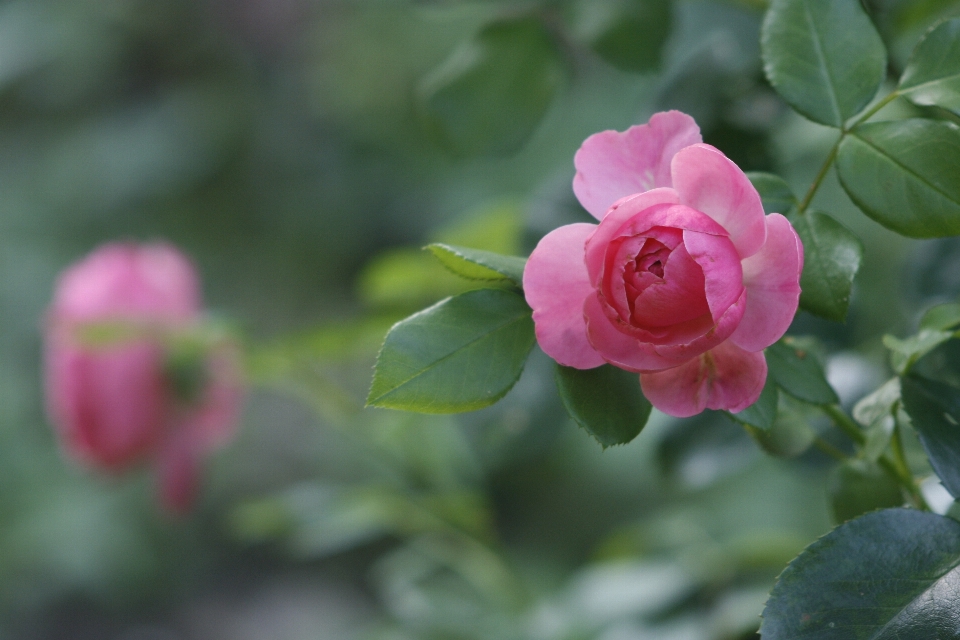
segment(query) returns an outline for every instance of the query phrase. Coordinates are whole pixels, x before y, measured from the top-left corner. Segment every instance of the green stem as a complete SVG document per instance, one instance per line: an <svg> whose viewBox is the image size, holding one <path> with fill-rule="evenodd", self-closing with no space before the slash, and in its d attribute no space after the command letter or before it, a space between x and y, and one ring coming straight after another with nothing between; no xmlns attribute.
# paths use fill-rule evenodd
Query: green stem
<svg viewBox="0 0 960 640"><path fill-rule="evenodd" d="M798 214L803 214L809 206L820 185L837 155L839 146L844 137L846 132L842 131L836 142L831 149L829 154L810 187L797 209Z"/></svg>
<svg viewBox="0 0 960 640"><path fill-rule="evenodd" d="M842 451L822 438L818 436L813 443L820 451L841 462L844 462L850 458Z"/></svg>
<svg viewBox="0 0 960 640"><path fill-rule="evenodd" d="M866 440L866 436L856 422L844 412L842 408L837 405L822 405L822 410L833 421L836 426L858 445L863 445Z"/></svg>
<svg viewBox="0 0 960 640"><path fill-rule="evenodd" d="M897 91L893 91L893 92L878 102L870 109L866 112L851 125L844 129L844 133L864 122L901 95Z"/></svg>

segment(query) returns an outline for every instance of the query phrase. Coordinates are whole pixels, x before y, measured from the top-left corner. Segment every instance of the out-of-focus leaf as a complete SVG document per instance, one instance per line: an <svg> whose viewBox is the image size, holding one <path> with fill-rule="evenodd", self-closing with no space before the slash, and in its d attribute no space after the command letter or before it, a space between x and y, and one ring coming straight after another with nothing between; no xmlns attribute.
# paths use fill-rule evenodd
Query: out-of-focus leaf
<svg viewBox="0 0 960 640"><path fill-rule="evenodd" d="M851 459L836 467L831 479L830 494L831 505L835 521L841 523L873 510L903 506L904 500L898 481L888 474L874 461Z"/></svg>
<svg viewBox="0 0 960 640"><path fill-rule="evenodd" d="M505 154L517 151L533 133L549 107L564 78L563 64L559 52L547 27L536 16L497 20L485 26L477 35L455 51L447 61L422 81L419 92L421 112L428 127L443 145L457 153L466 155Z"/></svg>
<svg viewBox="0 0 960 640"><path fill-rule="evenodd" d="M802 215L791 214L790 219L804 246L804 267L801 277L801 288L800 307L813 314L840 322L845 320L849 304L853 281L859 269L863 253L863 246L859 238L841 224L825 213L814 211L808 211Z"/></svg>
<svg viewBox="0 0 960 640"><path fill-rule="evenodd" d="M863 398L854 406L852 414L855 420L866 427L885 415L891 415L894 404L900 400L901 391L899 377L893 377L872 393Z"/></svg>
<svg viewBox="0 0 960 640"><path fill-rule="evenodd" d="M815 404L830 404L839 402L839 398L827 381L822 366L814 354L801 341L788 336L767 348L765 352L770 375L781 389L801 400Z"/></svg>
<svg viewBox="0 0 960 640"><path fill-rule="evenodd" d="M645 425L653 407L642 394L637 375L609 365L603 365L594 369L584 370L558 365L556 371L556 382L564 406L577 423L604 447L628 443L636 437Z"/></svg>
<svg viewBox="0 0 960 640"><path fill-rule="evenodd" d="M760 633L764 640L791 640L804 637L822 640L875 639L926 640L957 637L956 596L960 581L960 523L935 514L906 509L889 509L865 515L840 526L811 545L783 571L765 607Z"/></svg>
<svg viewBox="0 0 960 640"><path fill-rule="evenodd" d="M960 498L960 389L916 376L908 376L901 379L904 407L918 434L932 466L946 488L954 498Z"/></svg>
<svg viewBox="0 0 960 640"><path fill-rule="evenodd" d="M837 171L843 187L859 208L879 223L905 236L919 238L941 237L960 234L960 129L952 123L920 119L908 119L858 125L841 142L837 159Z"/></svg>
<svg viewBox="0 0 960 640"><path fill-rule="evenodd" d="M768 377L760 396L754 404L737 413L731 413L727 412L730 417L739 423L749 425L765 431L770 429L776 419L779 393L777 385L772 378Z"/></svg>
<svg viewBox="0 0 960 640"><path fill-rule="evenodd" d="M527 356L535 341L531 311L522 296L507 290L481 289L447 299L396 324L389 332L379 356L367 402L372 406L430 413L453 413L474 410L494 403L507 393L519 377Z"/></svg>
<svg viewBox="0 0 960 640"><path fill-rule="evenodd" d="M745 425L746 430L760 446L763 450L772 455L780 457L796 457L808 450L816 438L816 434L810 425L804 407L784 394L779 394L779 400L777 414L772 426L765 431L749 425Z"/></svg>
<svg viewBox="0 0 960 640"><path fill-rule="evenodd" d="M524 225L524 212L519 202L511 200L499 201L484 205L451 224L445 226L432 235L431 240L439 243L474 249L478 249L505 255L517 255L521 250L521 242Z"/></svg>
<svg viewBox="0 0 960 640"><path fill-rule="evenodd" d="M761 35L762 54L766 75L775 89L798 112L816 122L840 128L845 121L863 109L875 95L885 75L886 53L882 40L858 0L773 0L763 23Z"/></svg>
<svg viewBox="0 0 960 640"><path fill-rule="evenodd" d="M953 332L922 329L919 333L902 340L890 335L883 336L883 343L891 352L891 366L898 375L905 375L917 361L930 352L953 337Z"/></svg>
<svg viewBox="0 0 960 640"><path fill-rule="evenodd" d="M672 18L670 0L588 0L579 3L574 30L580 39L584 41L607 62L624 71L645 72L654 70L660 65L662 47L670 34Z"/></svg>
<svg viewBox="0 0 960 640"><path fill-rule="evenodd" d="M960 324L960 303L945 303L932 307L926 311L919 324L920 329L925 330L944 331L954 329Z"/></svg>
<svg viewBox="0 0 960 640"><path fill-rule="evenodd" d="M931 30L917 45L903 73L898 88L899 92L913 102L920 105L937 105L960 113L960 18L955 18L941 23Z"/></svg>
<svg viewBox="0 0 960 640"><path fill-rule="evenodd" d="M789 186L783 179L776 175L762 172L747 172L747 176L760 195L765 214L780 213L785 215L798 205L797 200Z"/></svg>
<svg viewBox="0 0 960 640"><path fill-rule="evenodd" d="M521 287L526 258L507 256L487 251L454 246L440 243L433 243L426 247L442 264L455 274L468 279L481 280L509 280Z"/></svg>

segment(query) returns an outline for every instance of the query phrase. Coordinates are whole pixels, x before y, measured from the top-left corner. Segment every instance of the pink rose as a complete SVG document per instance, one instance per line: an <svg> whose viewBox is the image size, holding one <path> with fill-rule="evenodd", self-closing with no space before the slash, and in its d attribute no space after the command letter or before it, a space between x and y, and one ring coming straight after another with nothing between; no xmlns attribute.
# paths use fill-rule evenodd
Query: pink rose
<svg viewBox="0 0 960 640"><path fill-rule="evenodd" d="M540 348L562 365L586 370L607 363L639 374L643 393L659 410L679 418L696 414L707 408L740 411L756 401L765 383L767 368L762 350L780 338L788 328L798 307L804 247L790 223L780 214L764 215L759 195L742 171L716 148L703 143L696 123L686 114L674 111L655 114L646 125L633 126L625 132L605 131L588 137L575 156L574 193L600 224L577 223L558 228L542 239L528 260L523 280L526 299L532 308Z"/></svg>
<svg viewBox="0 0 960 640"><path fill-rule="evenodd" d="M169 511L184 512L191 506L198 484L200 460L205 453L227 441L233 434L240 409L243 388L237 346L228 339L203 333L199 286L193 265L177 250L166 244L107 244L61 273L45 323L46 390L48 413L67 452L86 464L116 473L148 458L158 467L160 500Z"/></svg>

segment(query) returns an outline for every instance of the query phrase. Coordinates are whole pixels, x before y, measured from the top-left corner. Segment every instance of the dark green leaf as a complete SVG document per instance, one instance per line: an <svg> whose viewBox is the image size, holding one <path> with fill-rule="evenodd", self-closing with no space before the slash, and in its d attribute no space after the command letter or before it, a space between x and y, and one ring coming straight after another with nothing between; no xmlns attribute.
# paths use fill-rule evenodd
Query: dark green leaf
<svg viewBox="0 0 960 640"><path fill-rule="evenodd" d="M434 243L426 246L440 262L452 272L467 279L486 280L499 280L508 279L521 287L526 258L507 256L483 250L460 247L439 243Z"/></svg>
<svg viewBox="0 0 960 640"><path fill-rule="evenodd" d="M670 34L672 15L669 0L588 0L579 4L574 29L579 39L585 42L606 61L616 67L625 71L642 72L655 70L660 64L663 45Z"/></svg>
<svg viewBox="0 0 960 640"><path fill-rule="evenodd" d="M428 127L444 146L459 154L503 154L515 152L525 143L541 121L563 81L564 71L559 52L547 27L535 17L498 20L487 25L473 38L458 48L446 62L424 79L419 90L421 112Z"/></svg>
<svg viewBox="0 0 960 640"><path fill-rule="evenodd" d="M821 364L812 352L799 341L788 336L767 348L765 352L770 375L781 389L801 400L815 404L830 404L839 402L837 395L827 381Z"/></svg>
<svg viewBox="0 0 960 640"><path fill-rule="evenodd" d="M752 426L765 431L772 427L777 414L778 398L778 386L769 376L760 396L754 404L737 413L727 413L730 417L739 423Z"/></svg>
<svg viewBox="0 0 960 640"><path fill-rule="evenodd" d="M845 320L850 300L852 284L859 268L864 248L858 237L827 214L815 211L808 211L803 215L791 214L790 219L804 246L804 267L801 277L801 288L800 307L813 314L840 322Z"/></svg>
<svg viewBox="0 0 960 640"><path fill-rule="evenodd" d="M762 172L747 172L747 176L760 195L765 213L780 213L785 215L798 204L797 200L789 186L783 179L776 175Z"/></svg>
<svg viewBox="0 0 960 640"><path fill-rule="evenodd" d="M508 290L480 289L447 299L396 324L389 332L378 358L367 404L374 406L430 413L453 413L473 410L492 404L508 392L519 377L528 354L535 340L531 313L522 296Z"/></svg>
<svg viewBox="0 0 960 640"><path fill-rule="evenodd" d="M960 129L951 123L921 119L903 120L862 124L854 128L841 143L837 159L837 171L843 187L854 202L869 216L881 224L905 236L920 238L940 237L960 234Z"/></svg>
<svg viewBox="0 0 960 640"><path fill-rule="evenodd" d="M915 103L921 105L938 105L954 111L960 111L960 18L954 18L941 23L931 30L917 45L903 73L898 89L900 93Z"/></svg>
<svg viewBox="0 0 960 640"><path fill-rule="evenodd" d="M930 460L932 466L946 489L956 498L960 498L960 389L920 377L909 376L902 379L902 391L904 407L910 417Z"/></svg>
<svg viewBox="0 0 960 640"><path fill-rule="evenodd" d="M556 382L564 406L575 421L604 447L628 443L638 435L647 422L652 406L642 393L637 375L609 365L603 365L593 369L583 370L557 365Z"/></svg>
<svg viewBox="0 0 960 640"><path fill-rule="evenodd" d="M891 352L891 366L898 375L905 375L917 361L930 352L953 337L952 332L923 329L918 334L902 340L890 335L883 336L883 343Z"/></svg>
<svg viewBox="0 0 960 640"><path fill-rule="evenodd" d="M875 95L885 75L886 53L879 35L858 0L773 0L762 25L761 44L765 71L773 87L794 109L814 121L839 128L851 117L863 109Z"/></svg>
<svg viewBox="0 0 960 640"><path fill-rule="evenodd" d="M816 434L811 427L807 407L780 392L776 417L770 429L764 430L745 424L746 431L750 434L763 450L772 455L780 457L796 457L808 450L816 438Z"/></svg>
<svg viewBox="0 0 960 640"><path fill-rule="evenodd" d="M902 506L904 499L898 482L883 470L876 462L859 459L851 459L838 466L832 475L830 489L831 505L835 521L840 523L878 509Z"/></svg>
<svg viewBox="0 0 960 640"><path fill-rule="evenodd" d="M823 640L945 640L958 638L957 594L960 587L960 524L936 514L906 509L889 509L868 514L842 525L812 544L785 569L774 588L763 613L760 632L763 640L794 640L800 638Z"/></svg>
<svg viewBox="0 0 960 640"><path fill-rule="evenodd" d="M956 303L944 303L930 308L925 313L919 324L921 330L924 329L942 331L954 329L960 324L960 304Z"/></svg>

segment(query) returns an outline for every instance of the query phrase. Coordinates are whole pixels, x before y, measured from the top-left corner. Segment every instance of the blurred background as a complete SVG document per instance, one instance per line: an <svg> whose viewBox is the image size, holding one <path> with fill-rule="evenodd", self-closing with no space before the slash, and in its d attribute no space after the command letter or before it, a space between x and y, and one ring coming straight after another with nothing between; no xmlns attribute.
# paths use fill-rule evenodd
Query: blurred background
<svg viewBox="0 0 960 640"><path fill-rule="evenodd" d="M535 350L519 383L501 403L473 414L440 417L361 409L379 344L392 322L465 286L419 248L435 240L525 256L547 230L588 217L571 194L572 155L589 133L644 122L655 111L676 107L696 117L706 139L748 170L777 172L802 195L834 140L834 134L791 113L763 79L758 43L764 0L548 0L524 2L419 0L20 0L0 6L0 639L270 640L746 640L755 638L762 606L775 577L803 547L830 528L830 460L809 448L814 433L799 427L762 449L732 421L712 412L683 422L657 413L634 443L605 451L568 419L556 396L550 359ZM110 478L85 471L61 454L43 410L40 329L57 273L104 241L168 239L196 260L212 312L239 323L246 335L251 388L239 437L209 461L199 505L185 520L166 517L155 506L150 470ZM848 321L841 326L800 313L790 333L818 337L830 378L848 405L890 377L880 336L912 332L921 309L960 294L960 242L907 240L883 229L855 210L831 175L813 203L861 235L866 249ZM896 78L918 37L937 18L960 13L956 0L868 0L891 55L890 78Z"/></svg>

